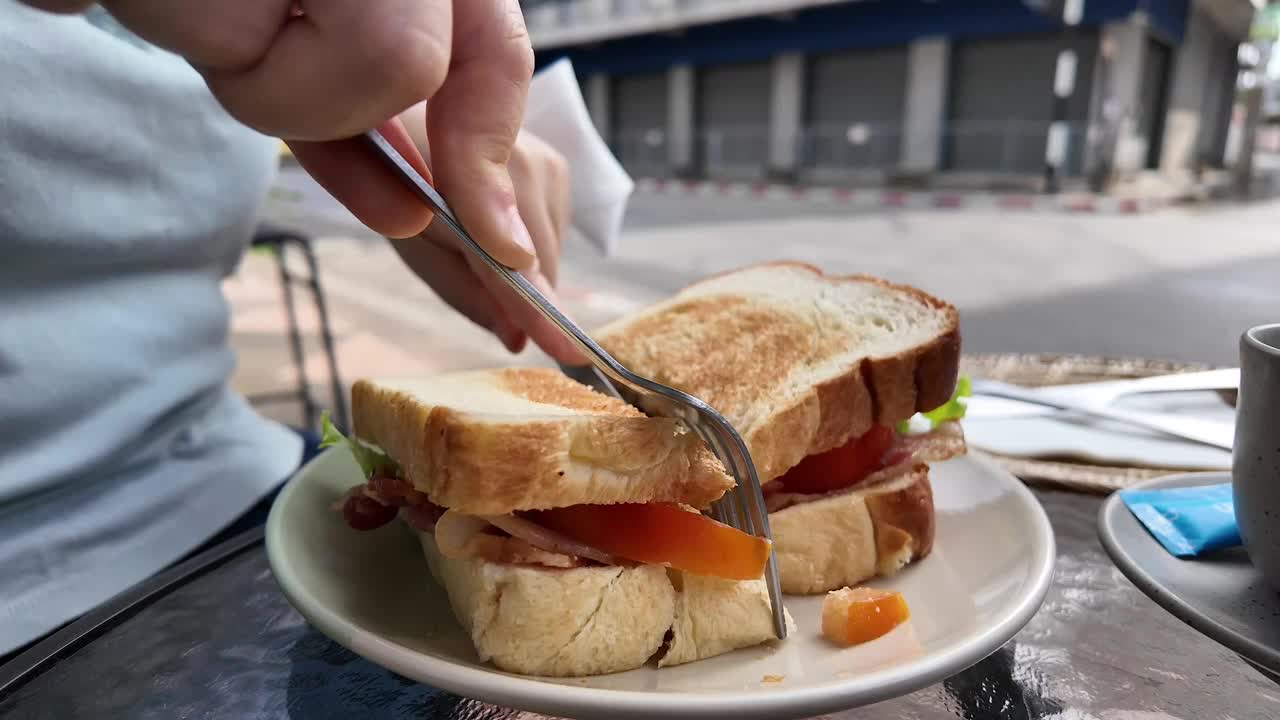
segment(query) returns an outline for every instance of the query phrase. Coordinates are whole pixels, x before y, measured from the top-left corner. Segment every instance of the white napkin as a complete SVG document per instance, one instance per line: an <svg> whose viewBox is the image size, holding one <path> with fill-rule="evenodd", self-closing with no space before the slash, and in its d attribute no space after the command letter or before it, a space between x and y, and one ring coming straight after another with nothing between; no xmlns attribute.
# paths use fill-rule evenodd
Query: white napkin
<svg viewBox="0 0 1280 720"><path fill-rule="evenodd" d="M530 86L523 126L560 152L568 162L571 178L572 230L607 255L611 254L616 245L627 203L635 184L611 152L590 118L570 61L563 58L534 75Z"/></svg>
<svg viewBox="0 0 1280 720"><path fill-rule="evenodd" d="M1012 456L1031 458L1075 458L1101 464L1178 469L1228 469L1231 465L1231 452L1185 441L1110 421L1088 419L1018 402L983 396L970 397L963 425L967 443L973 447ZM1183 415L1230 424L1234 422L1234 411L1213 392L1198 391L1121 397L1113 404L1128 409ZM1049 392L1071 393L1067 385Z"/></svg>

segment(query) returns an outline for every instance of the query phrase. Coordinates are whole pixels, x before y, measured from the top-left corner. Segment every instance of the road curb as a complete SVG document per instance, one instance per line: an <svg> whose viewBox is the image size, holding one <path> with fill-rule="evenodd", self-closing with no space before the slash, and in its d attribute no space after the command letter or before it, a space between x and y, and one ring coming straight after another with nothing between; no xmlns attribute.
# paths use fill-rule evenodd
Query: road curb
<svg viewBox="0 0 1280 720"><path fill-rule="evenodd" d="M638 179L636 185L637 192L655 195L676 195L742 197L826 204L839 204L868 209L957 210L974 209L1012 211L1061 212L1087 214L1137 214L1186 203L1191 198L1169 197L1114 197L1083 193L1048 195L1029 193L999 193L938 190L926 191L865 188L817 187L795 186L771 183L752 183L650 179Z"/></svg>

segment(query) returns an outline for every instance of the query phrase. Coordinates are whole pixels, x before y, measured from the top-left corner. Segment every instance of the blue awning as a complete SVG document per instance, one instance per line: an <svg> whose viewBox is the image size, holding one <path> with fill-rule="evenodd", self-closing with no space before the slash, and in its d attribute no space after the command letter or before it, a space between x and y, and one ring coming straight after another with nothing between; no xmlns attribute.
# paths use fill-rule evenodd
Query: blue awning
<svg viewBox="0 0 1280 720"><path fill-rule="evenodd" d="M785 52L823 52L904 45L919 37L946 36L959 40L1062 29L1062 24L1027 5L1026 0L864 0L800 11L786 17L753 17L686 28L678 33L660 33L631 36L585 46L568 47L538 53L539 65L567 56L581 75L599 72L618 74L661 70L676 63L715 64L760 60ZM1176 43L1182 41L1190 0L1087 0L1083 25L1094 26L1127 17L1137 10L1145 11L1156 34Z"/></svg>

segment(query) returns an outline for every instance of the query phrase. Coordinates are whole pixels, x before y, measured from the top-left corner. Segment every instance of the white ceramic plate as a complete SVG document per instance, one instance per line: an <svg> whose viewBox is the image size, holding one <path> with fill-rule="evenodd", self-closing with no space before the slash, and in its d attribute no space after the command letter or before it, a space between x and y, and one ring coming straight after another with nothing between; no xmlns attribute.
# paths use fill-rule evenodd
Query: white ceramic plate
<svg viewBox="0 0 1280 720"><path fill-rule="evenodd" d="M581 679L545 679L506 674L478 661L468 637L456 623L444 594L432 581L415 538L399 522L366 534L349 530L330 505L361 477L347 452L328 451L300 471L280 495L268 520L266 541L271 566L288 599L318 629L357 654L405 676L462 695L505 706L570 717L690 717L779 718L809 716L876 702L919 689L960 671L995 651L1029 621L1041 604L1052 578L1054 544L1051 526L1036 498L1015 478L984 457L964 457L935 466L932 473L938 530L933 554L888 581L874 583L903 591L913 614L912 620L880 639L846 650L830 645L820 637L821 596L787 599L799 629L785 642L742 650L684 666L659 670L652 664L634 671Z"/></svg>

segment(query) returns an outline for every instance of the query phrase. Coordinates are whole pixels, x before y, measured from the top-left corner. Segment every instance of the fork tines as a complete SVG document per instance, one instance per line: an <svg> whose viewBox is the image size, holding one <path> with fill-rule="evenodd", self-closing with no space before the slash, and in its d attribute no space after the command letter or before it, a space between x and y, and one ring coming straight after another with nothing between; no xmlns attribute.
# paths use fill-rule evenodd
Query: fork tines
<svg viewBox="0 0 1280 720"><path fill-rule="evenodd" d="M735 486L711 506L712 517L730 526L759 537L771 538L766 506L757 474L744 441L724 418L713 411L702 411L688 423L721 461L735 480ZM783 640L787 634L782 596L775 555L771 552L766 564L765 580L770 599L776 636Z"/></svg>

